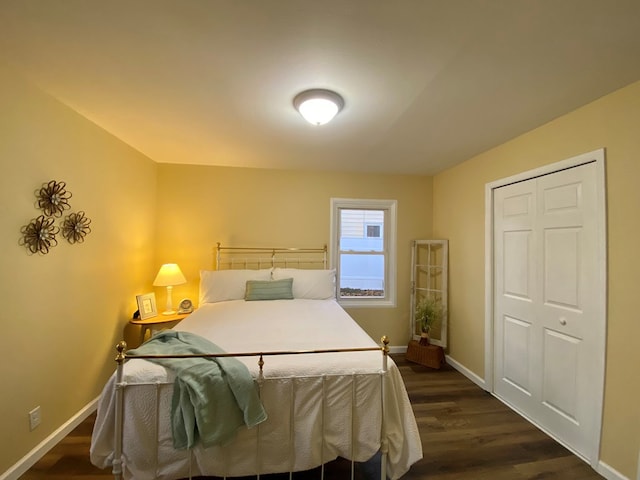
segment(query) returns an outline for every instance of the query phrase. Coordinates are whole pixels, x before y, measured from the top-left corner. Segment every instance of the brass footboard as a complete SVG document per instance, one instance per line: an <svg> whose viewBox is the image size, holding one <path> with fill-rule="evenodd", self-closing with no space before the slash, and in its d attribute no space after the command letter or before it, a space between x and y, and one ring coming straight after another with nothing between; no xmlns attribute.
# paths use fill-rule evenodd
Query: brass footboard
<svg viewBox="0 0 640 480"><path fill-rule="evenodd" d="M123 468L122 462L123 452L123 427L124 387L136 385L124 382L124 364L129 359L188 358L257 357L259 369L258 380L259 387L265 381L264 374L265 357L284 355L342 353L376 351L382 351L382 371L378 374L380 378L381 397L380 454L381 480L386 480L388 447L386 439L384 394L385 388L384 383L388 369L389 339L384 335L381 340L381 346L337 349L301 350L290 350L259 352L200 354L161 355L157 354L137 355L127 355L127 344L123 341L116 346L117 352L116 360L117 364L115 387L115 427L114 452L112 468L113 477L117 480L122 480ZM354 479L354 463L352 454L352 463L351 478ZM355 447L355 438L352 434L352 452ZM321 470L321 477L324 478L324 466ZM354 404L352 400L352 419L353 415ZM260 453L258 448L257 456L259 460ZM260 478L259 470L256 477ZM375 375L371 373L362 375ZM355 401L355 389L353 393ZM297 378L308 378L302 376Z"/></svg>

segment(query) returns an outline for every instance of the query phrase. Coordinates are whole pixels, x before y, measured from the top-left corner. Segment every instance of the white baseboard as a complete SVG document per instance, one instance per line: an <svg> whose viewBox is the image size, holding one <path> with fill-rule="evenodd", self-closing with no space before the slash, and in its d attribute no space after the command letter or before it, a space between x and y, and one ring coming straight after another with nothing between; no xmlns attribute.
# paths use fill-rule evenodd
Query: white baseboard
<svg viewBox="0 0 640 480"><path fill-rule="evenodd" d="M486 385L485 380L458 362L448 355L445 355L446 362L450 365L484 390L486 390Z"/></svg>
<svg viewBox="0 0 640 480"><path fill-rule="evenodd" d="M390 346L389 353L392 354L401 354L406 353L407 349L407 347L405 344L404 346L400 345L401 346Z"/></svg>
<svg viewBox="0 0 640 480"><path fill-rule="evenodd" d="M608 480L631 480L619 472L612 467L600 460L597 467L596 471Z"/></svg>
<svg viewBox="0 0 640 480"><path fill-rule="evenodd" d="M0 476L0 480L16 480L30 468L74 429L91 414L97 409L98 397L88 404L27 454Z"/></svg>

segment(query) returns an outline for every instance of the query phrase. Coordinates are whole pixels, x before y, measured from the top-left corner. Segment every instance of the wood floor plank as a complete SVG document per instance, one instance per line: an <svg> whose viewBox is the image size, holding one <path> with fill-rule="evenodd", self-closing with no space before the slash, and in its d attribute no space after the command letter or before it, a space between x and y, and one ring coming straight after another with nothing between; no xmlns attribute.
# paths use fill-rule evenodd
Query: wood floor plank
<svg viewBox="0 0 640 480"><path fill-rule="evenodd" d="M403 479L454 480L592 480L603 479L591 467L454 369L446 365L438 371L405 361L404 355L393 355L403 377L418 424L425 457L413 466ZM20 480L104 480L112 477L109 470L100 470L89 463L90 436L95 418L95 413L81 424L21 477ZM349 478L350 462L339 460L326 466L325 479ZM318 469L295 475L296 480L308 480L320 478ZM289 476L261 476L270 480L278 480Z"/></svg>

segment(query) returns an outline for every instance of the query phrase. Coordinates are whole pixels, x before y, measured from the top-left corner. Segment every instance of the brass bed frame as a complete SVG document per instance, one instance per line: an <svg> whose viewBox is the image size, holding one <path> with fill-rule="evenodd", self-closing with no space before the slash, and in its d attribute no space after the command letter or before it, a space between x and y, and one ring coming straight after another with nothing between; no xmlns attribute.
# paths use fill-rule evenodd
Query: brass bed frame
<svg viewBox="0 0 640 480"><path fill-rule="evenodd" d="M124 381L124 365L129 359L189 358L257 357L259 370L257 382L260 389L265 379L263 372L266 357L285 355L338 353L377 351L382 352L382 370L378 373L360 374L366 376L379 375L381 384L381 415L380 476L381 480L387 480L387 460L388 446L386 438L384 394L384 384L388 368L389 342L388 337L382 336L380 346L351 348L307 350L258 351L254 352L203 354L162 355L156 354L139 355L127 354L127 342L121 341L116 346L117 354L115 360L117 364L115 383L115 435L112 471L115 480L122 480L123 426L124 390L136 385ZM287 267L294 265L298 268L316 268L320 264L322 269L327 267L327 247L317 248L282 248L224 247L218 242L215 248L215 266L218 270L225 265L229 268L258 268L282 266ZM351 480L355 478L355 461L351 460ZM324 479L324 465L321 465L321 478ZM293 479L293 471L289 471L289 478ZM258 450L256 463L260 463ZM317 255L306 259L305 255ZM260 471L255 476L260 479ZM352 438L352 450L354 441Z"/></svg>
<svg viewBox="0 0 640 480"><path fill-rule="evenodd" d="M325 245L321 248L291 248L255 247L233 247L223 246L218 242L215 248L215 269L221 270L223 266L227 269L242 268L253 268L257 269L270 267L314 268L327 268L327 246Z"/></svg>

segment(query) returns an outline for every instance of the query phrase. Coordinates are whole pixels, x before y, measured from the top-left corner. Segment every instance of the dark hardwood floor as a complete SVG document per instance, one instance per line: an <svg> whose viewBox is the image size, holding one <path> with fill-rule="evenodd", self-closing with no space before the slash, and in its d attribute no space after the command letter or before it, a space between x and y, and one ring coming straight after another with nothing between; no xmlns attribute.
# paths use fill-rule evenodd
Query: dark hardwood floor
<svg viewBox="0 0 640 480"><path fill-rule="evenodd" d="M455 480L512 480L535 479L587 480L603 478L577 457L453 369L447 366L437 370L406 362L403 355L393 356L403 375L419 427L423 446L424 458L413 466L404 479ZM100 470L89 463L90 439L94 418L93 414L22 476L21 480L57 479L62 480L104 480L111 476L108 470ZM336 461L326 466L325 479L348 478L350 466L346 461ZM294 477L301 479L320 478L315 470ZM263 476L262 478L283 478L280 476Z"/></svg>

